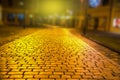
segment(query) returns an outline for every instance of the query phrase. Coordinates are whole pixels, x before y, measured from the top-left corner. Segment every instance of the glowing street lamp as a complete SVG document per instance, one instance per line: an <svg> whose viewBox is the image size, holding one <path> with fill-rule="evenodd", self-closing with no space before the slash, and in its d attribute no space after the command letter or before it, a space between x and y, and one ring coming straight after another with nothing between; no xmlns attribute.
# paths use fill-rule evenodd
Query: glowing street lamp
<svg viewBox="0 0 120 80"><path fill-rule="evenodd" d="M33 14L30 14L29 17L32 18L33 18Z"/></svg>
<svg viewBox="0 0 120 80"><path fill-rule="evenodd" d="M66 19L70 19L72 17L70 16L66 16Z"/></svg>
<svg viewBox="0 0 120 80"><path fill-rule="evenodd" d="M20 1L19 4L20 6L24 6L24 5L23 1Z"/></svg>
<svg viewBox="0 0 120 80"><path fill-rule="evenodd" d="M67 14L68 13L71 15L73 15L73 11L71 10L67 10Z"/></svg>
<svg viewBox="0 0 120 80"><path fill-rule="evenodd" d="M53 17L54 16L49 16L49 19L52 19Z"/></svg>
<svg viewBox="0 0 120 80"><path fill-rule="evenodd" d="M50 0L51 1L45 1L41 4L42 10L42 12L47 13L53 13L54 15L54 13L62 11L63 8L62 3L61 1L56 1L58 0L54 1Z"/></svg>

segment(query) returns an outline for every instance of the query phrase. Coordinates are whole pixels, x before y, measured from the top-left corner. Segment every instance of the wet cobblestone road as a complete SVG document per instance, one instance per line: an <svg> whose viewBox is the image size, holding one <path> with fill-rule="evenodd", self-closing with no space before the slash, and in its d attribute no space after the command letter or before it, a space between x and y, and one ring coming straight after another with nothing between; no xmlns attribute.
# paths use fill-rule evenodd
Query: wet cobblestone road
<svg viewBox="0 0 120 80"><path fill-rule="evenodd" d="M54 28L52 29L42 29L34 33L16 40L4 45L0 47L0 78L3 80L83 80L81 79L88 80L120 80L120 66L114 62L104 56L100 53L95 50L80 39L71 34L70 33L67 29Z"/></svg>

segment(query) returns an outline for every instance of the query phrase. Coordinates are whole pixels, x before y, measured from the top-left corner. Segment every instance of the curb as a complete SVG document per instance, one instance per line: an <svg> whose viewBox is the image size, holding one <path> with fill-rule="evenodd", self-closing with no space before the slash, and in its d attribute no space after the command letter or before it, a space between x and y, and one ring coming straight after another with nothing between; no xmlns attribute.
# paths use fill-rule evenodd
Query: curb
<svg viewBox="0 0 120 80"><path fill-rule="evenodd" d="M84 35L85 36L81 35L84 37L92 41L105 47L111 50L120 54L120 51L115 49L103 44L103 43L99 41L88 37Z"/></svg>

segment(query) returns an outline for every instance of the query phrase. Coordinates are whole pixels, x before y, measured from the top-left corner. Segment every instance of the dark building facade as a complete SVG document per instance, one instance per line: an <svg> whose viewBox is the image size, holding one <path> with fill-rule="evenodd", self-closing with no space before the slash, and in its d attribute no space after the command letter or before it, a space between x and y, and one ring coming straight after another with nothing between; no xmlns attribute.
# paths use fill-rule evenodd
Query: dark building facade
<svg viewBox="0 0 120 80"><path fill-rule="evenodd" d="M83 27L87 26L87 29L90 30L97 30L111 32L116 33L120 33L120 0L82 0L84 1L80 4L82 4L80 8L79 21L79 28L82 28L84 24L87 24Z"/></svg>
<svg viewBox="0 0 120 80"><path fill-rule="evenodd" d="M74 19L76 10L75 10L77 6L78 6L80 1L78 0L1 0L2 6L2 14L3 12L2 16L3 24L10 25L24 25L28 26L35 25L35 26L40 24L41 23L48 23L48 24L50 23L54 25L69 26L74 26L75 22L76 21L72 19ZM52 10L52 4L55 4L57 6L61 7L60 11L56 11L56 13L54 10L60 10L54 7ZM54 3L60 3L57 5ZM45 3L49 3L47 4L44 6ZM46 8L47 5L47 10ZM47 11L44 10L46 9ZM53 10L53 13L52 11Z"/></svg>
<svg viewBox="0 0 120 80"><path fill-rule="evenodd" d="M31 25L35 25L36 24L35 20L37 19L35 19L38 13L36 12L38 7L37 8L38 4L38 1L40 0L1 0L2 8L2 18L3 24L10 25L29 25L27 26Z"/></svg>

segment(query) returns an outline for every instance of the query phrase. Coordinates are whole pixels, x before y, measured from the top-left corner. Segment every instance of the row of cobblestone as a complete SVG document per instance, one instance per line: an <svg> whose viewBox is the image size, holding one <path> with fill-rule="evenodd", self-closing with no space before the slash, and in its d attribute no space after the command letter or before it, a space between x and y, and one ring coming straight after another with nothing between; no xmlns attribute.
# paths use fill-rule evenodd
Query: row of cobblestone
<svg viewBox="0 0 120 80"><path fill-rule="evenodd" d="M81 40L74 36L69 33L67 29L60 29L54 28L52 29L44 29L40 30L37 32L27 36L14 41L4 45L0 48L0 78L3 80L80 80L84 79L89 80L119 80L120 78L120 67L119 65L115 65L112 61L105 57Z"/></svg>

